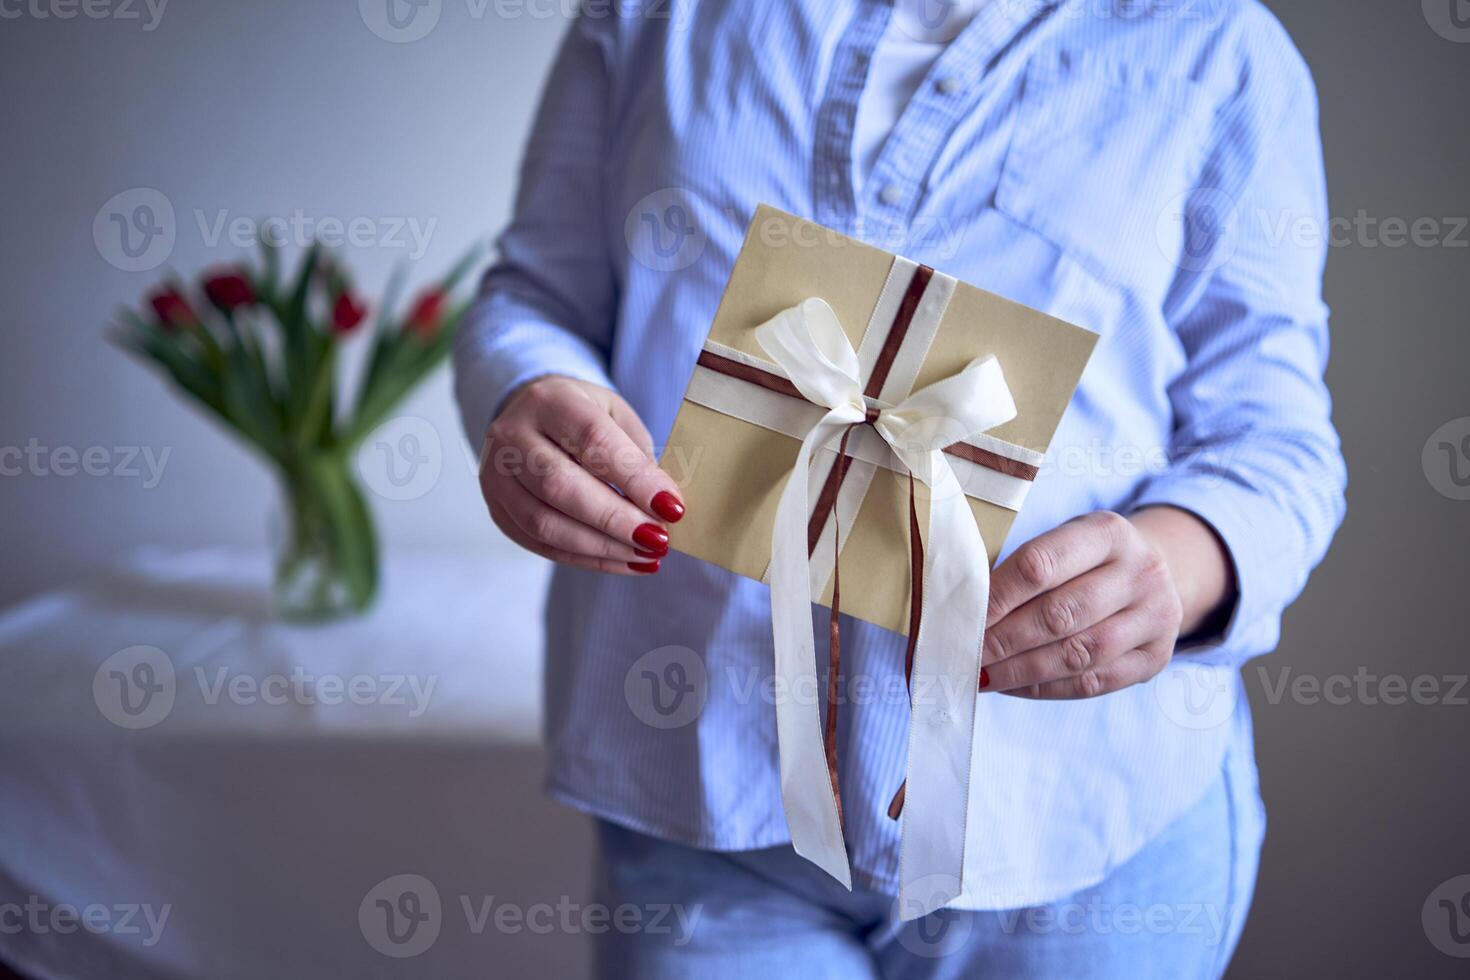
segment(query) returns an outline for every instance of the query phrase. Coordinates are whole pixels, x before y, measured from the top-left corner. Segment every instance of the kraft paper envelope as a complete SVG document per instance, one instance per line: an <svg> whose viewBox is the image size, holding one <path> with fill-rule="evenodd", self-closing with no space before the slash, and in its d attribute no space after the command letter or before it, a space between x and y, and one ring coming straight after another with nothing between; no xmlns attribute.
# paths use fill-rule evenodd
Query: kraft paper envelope
<svg viewBox="0 0 1470 980"><path fill-rule="evenodd" d="M886 387L869 404L892 404L990 354L998 360L1017 415L945 456L953 462L993 564L1096 342L1096 334L762 204L752 220L663 455L662 466L681 481L687 516L671 529L671 547L756 580L767 578L777 502L806 432L825 410L780 387L781 371L756 337L756 327L811 298L826 300L862 363L865 383L886 358ZM840 539L841 611L902 634L909 625L909 476L873 432L854 431L848 454L854 458L836 483L836 529L830 511L811 532L812 597L830 606L835 533ZM812 512L818 512L820 490L830 485L838 448L831 444L815 455L811 471ZM882 350L901 320L906 330L896 352ZM920 528L927 528L927 500L922 486L916 498Z"/></svg>

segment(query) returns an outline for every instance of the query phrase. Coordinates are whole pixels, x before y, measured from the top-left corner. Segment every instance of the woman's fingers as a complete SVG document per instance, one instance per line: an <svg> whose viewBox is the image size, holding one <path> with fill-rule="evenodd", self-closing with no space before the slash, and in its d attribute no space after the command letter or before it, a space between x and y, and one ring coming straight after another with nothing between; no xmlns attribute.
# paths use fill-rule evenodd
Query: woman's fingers
<svg viewBox="0 0 1470 980"><path fill-rule="evenodd" d="M532 538L518 526L498 503L492 503L489 508L492 518L504 534L517 545L546 559L563 564L611 574L628 575L650 574L659 570L658 559L638 559L633 562L625 562L562 551Z"/></svg>
<svg viewBox="0 0 1470 980"><path fill-rule="evenodd" d="M649 554L658 549L637 549L631 541L616 539L569 516L541 500L513 477L492 476L505 482L494 489L493 494L496 504L525 535L545 546L558 551L587 557L627 563L647 560L652 557L662 557L663 553Z"/></svg>
<svg viewBox="0 0 1470 980"><path fill-rule="evenodd" d="M1087 572L1027 602L1009 613L998 623L987 630L984 643L984 663L988 667L1013 656L1068 638L1118 612L1132 603L1134 589L1124 571L1111 562Z"/></svg>
<svg viewBox="0 0 1470 980"><path fill-rule="evenodd" d="M572 379L549 377L529 383L510 397L490 427L481 456L480 481L483 494L497 524L515 542L543 556L583 567L634 574L654 572L668 549L668 532L648 516L653 513L672 523L684 514L672 480L655 466L648 432L627 404L611 391ZM627 491L620 494L610 482Z"/></svg>
<svg viewBox="0 0 1470 980"><path fill-rule="evenodd" d="M684 515L675 480L659 468L651 453L651 446L640 446L638 441L647 436L646 430L631 436L614 418L612 403L601 404L583 391L582 397L561 399L556 410L539 415L543 433L587 471L618 488L624 496L645 513L672 522ZM617 410L626 417L632 413L625 405Z"/></svg>
<svg viewBox="0 0 1470 980"><path fill-rule="evenodd" d="M994 626L1018 608L1035 598L1104 563L1120 545L1131 528L1125 518L1109 512L1096 512L1070 521L1026 543L995 569L991 585L988 624Z"/></svg>
<svg viewBox="0 0 1470 980"><path fill-rule="evenodd" d="M1017 691L1065 679L1076 679L1090 673L1097 674L1110 668L1112 661L1131 650L1150 641L1156 633L1146 613L1135 607L1110 616L1067 637L986 665L986 692L1004 692Z"/></svg>
<svg viewBox="0 0 1470 980"><path fill-rule="evenodd" d="M649 520L649 516L631 501L550 443L534 436L530 452L539 463L521 468L515 476L521 486L560 517L580 524L606 537L610 542L651 552L667 551L668 535L664 528ZM526 527L540 539L554 544L540 533L544 529L548 534L560 527L560 522L541 516L536 527Z"/></svg>
<svg viewBox="0 0 1470 980"><path fill-rule="evenodd" d="M1124 651L1105 664L1076 675L1006 692L1010 696L1040 700L1066 700L1092 698L1148 681L1160 671L1160 652L1150 647ZM1165 652L1163 659L1168 660Z"/></svg>

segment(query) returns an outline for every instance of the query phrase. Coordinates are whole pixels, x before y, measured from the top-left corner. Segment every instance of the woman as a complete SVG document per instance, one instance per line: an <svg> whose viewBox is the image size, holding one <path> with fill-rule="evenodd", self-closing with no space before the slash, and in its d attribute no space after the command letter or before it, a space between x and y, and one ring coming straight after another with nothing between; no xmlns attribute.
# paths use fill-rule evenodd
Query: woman
<svg viewBox="0 0 1470 980"><path fill-rule="evenodd" d="M668 928L610 929L598 939L598 962L607 976L1017 976L1202 976L1222 973L1245 920L1264 827L1239 664L1275 647L1282 609L1297 596L1342 517L1345 475L1322 376L1327 348L1321 250L1269 233L1285 219L1326 219L1315 95L1308 72L1278 24L1253 0L1212 4L1017 0L931 6L870 0L587 5L563 42L528 148L515 214L456 353L458 392L471 438L483 442L481 483L493 520L512 541L559 564L548 603L549 792L600 820L602 902L678 908ZM908 706L902 695L868 698L841 712L841 786L855 889L847 891L790 851L776 774L766 587L667 550L666 527L684 515L677 481L655 464L750 217L764 201L1098 332L1101 340L993 577L979 712L989 849L985 873L953 908L905 924L894 909L898 828L883 812L902 775ZM902 672L902 637L854 621L843 625L844 675L882 681Z"/></svg>

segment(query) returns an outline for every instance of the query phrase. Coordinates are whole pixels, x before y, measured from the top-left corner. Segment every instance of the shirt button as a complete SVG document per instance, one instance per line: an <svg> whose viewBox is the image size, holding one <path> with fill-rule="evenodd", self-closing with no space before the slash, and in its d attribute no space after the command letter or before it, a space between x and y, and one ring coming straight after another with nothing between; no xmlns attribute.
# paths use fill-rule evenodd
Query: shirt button
<svg viewBox="0 0 1470 980"><path fill-rule="evenodd" d="M881 189L879 196L881 202L886 205L891 206L896 205L902 198L902 191L896 184L888 184Z"/></svg>
<svg viewBox="0 0 1470 980"><path fill-rule="evenodd" d="M960 90L961 86L960 80L952 76L947 76L937 80L936 87L939 93L946 96L954 94Z"/></svg>

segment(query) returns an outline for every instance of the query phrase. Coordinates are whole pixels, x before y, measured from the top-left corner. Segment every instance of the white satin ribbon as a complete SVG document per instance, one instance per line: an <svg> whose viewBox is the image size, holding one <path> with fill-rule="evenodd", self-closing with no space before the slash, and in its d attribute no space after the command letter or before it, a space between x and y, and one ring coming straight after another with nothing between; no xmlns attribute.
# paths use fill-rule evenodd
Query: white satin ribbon
<svg viewBox="0 0 1470 980"><path fill-rule="evenodd" d="M916 918L949 904L962 890L980 653L989 591L989 566L985 543L942 449L1016 417L1016 408L996 358L988 356L880 411L873 428L931 494L924 564L922 619L915 652L910 701L912 711L900 858L900 912L904 919ZM777 719L782 797L794 849L851 889L851 872L823 747L819 704L794 693L818 691L807 543L810 465L814 452L838 439L848 426L866 419L859 360L830 305L813 297L777 315L756 329L756 339L807 399L827 411L807 433L779 501L772 538L770 577L776 677L786 695L777 701Z"/></svg>

